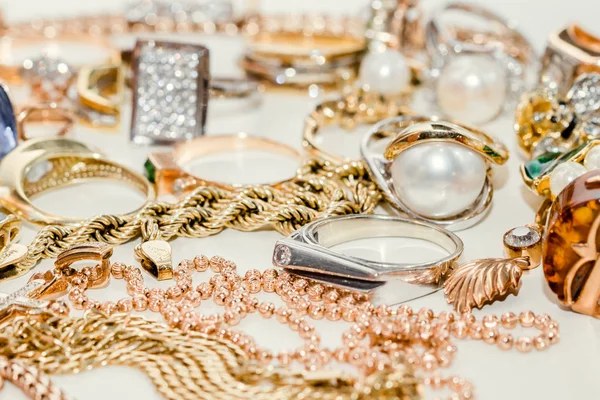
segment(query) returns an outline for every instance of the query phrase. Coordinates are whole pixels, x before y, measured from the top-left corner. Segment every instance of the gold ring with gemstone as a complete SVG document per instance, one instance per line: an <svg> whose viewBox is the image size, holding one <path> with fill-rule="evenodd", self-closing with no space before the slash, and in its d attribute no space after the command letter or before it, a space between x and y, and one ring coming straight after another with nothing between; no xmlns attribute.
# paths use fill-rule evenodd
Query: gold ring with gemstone
<svg viewBox="0 0 600 400"><path fill-rule="evenodd" d="M520 146L530 158L536 158L547 153L560 153L568 151L591 138L596 137L600 134L600 121L597 114L600 109L600 99L596 89L600 84L600 73L593 72L580 75L573 83L566 94L562 95L554 89L546 88L539 88L523 94L517 108L515 128Z"/></svg>
<svg viewBox="0 0 600 400"><path fill-rule="evenodd" d="M51 138L49 139L33 139L22 143L9 153L0 164L0 184L2 191L0 198L0 204L16 215L33 223L45 225L71 225L80 223L81 219L56 215L45 211L33 204L32 198L50 190L95 179L104 179L121 181L140 191L149 202L155 198L154 188L143 176L118 163L106 159L103 154L81 142L65 138ZM134 215L140 209L130 212Z"/></svg>
<svg viewBox="0 0 600 400"><path fill-rule="evenodd" d="M158 195L169 194L178 195L200 186L213 186L229 190L249 185L233 183L216 182L199 177L185 171L182 166L188 162L217 154L235 151L258 151L281 155L296 160L300 164L304 158L300 152L292 147L263 137L250 136L244 133L237 134L205 136L177 145L173 151L150 153L145 164L147 178L156 185ZM286 179L274 182L262 183L276 187L284 184L295 178L295 174Z"/></svg>
<svg viewBox="0 0 600 400"><path fill-rule="evenodd" d="M569 167L580 174L587 172L587 166L591 170L597 167L586 161L587 155L600 144L600 138L591 138L571 150L564 153L546 153L521 165L520 170L522 178L526 185L537 194L554 200L564 188L556 179L553 179L553 174L561 174L560 170ZM597 155L598 148L594 151Z"/></svg>

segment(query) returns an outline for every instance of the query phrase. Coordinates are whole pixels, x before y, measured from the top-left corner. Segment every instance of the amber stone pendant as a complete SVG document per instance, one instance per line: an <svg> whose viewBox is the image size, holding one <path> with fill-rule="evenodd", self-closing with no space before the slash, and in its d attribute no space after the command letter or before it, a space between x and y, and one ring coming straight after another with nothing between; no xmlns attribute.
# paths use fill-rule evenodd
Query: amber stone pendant
<svg viewBox="0 0 600 400"><path fill-rule="evenodd" d="M600 244L600 237L598 233L600 225L600 170L594 170L583 175L574 181L563 190L555 200L550 210L544 244L543 265L545 277L551 289L562 303L570 307L574 311L600 318L600 260L599 256Z"/></svg>

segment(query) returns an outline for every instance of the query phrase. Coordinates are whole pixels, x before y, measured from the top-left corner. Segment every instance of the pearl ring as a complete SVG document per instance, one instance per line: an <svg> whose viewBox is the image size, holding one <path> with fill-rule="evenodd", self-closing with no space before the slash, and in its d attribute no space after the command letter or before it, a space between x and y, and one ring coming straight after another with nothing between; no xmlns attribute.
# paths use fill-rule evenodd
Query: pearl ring
<svg viewBox="0 0 600 400"><path fill-rule="evenodd" d="M435 11L427 27L427 48L431 58L430 85L434 89L439 110L450 118L473 124L481 124L494 119L504 111L513 109L521 93L535 81L536 57L532 46L528 40L507 21L483 7L458 3L450 3Z"/></svg>
<svg viewBox="0 0 600 400"><path fill-rule="evenodd" d="M505 146L482 132L454 124L420 116L407 115L387 119L373 126L362 142L361 153L373 178L382 191L387 201L399 211L416 219L438 224L452 230L462 230L477 223L485 214L491 203L493 190L490 178L490 164L501 165L508 160L508 152Z"/></svg>

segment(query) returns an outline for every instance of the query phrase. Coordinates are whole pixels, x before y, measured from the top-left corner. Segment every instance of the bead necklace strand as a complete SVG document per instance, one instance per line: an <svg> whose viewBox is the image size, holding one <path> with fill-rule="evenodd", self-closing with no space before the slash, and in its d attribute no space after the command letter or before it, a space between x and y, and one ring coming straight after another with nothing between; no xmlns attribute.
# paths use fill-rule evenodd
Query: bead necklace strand
<svg viewBox="0 0 600 400"><path fill-rule="evenodd" d="M111 274L116 279L124 279L129 297L116 301L99 302L90 299L86 294L88 279L99 272L99 267L85 267L70 279L69 297L75 309L86 310L96 308L108 314L149 310L160 313L170 327L214 335L240 346L251 359L267 364L277 364L285 367L297 364L308 370L317 370L333 362L350 364L364 375L385 370L404 362L428 373L422 382L435 389L447 388L453 391L452 399L474 399L472 384L459 377L440 378L437 369L450 366L457 350L451 339L466 339L479 340L504 350L516 349L524 353L534 350L543 350L559 342L559 325L546 314L535 315L531 310L517 315L511 312L500 316L488 315L479 320L469 313L460 315L453 312L442 312L438 315L426 308L416 311L405 305L395 308L384 306L375 307L365 295L343 291L272 269L264 271L248 270L243 277L237 273L235 264L220 257L197 256L192 260L184 260L174 270L175 284L167 289L145 288L141 269L116 262L111 267ZM245 317L256 312L266 319L274 318L297 333L304 342L298 349L276 353L260 348L250 336L231 329ZM321 337L310 321L324 319L331 321L343 320L353 325L341 335L341 346L334 349L321 347ZM202 315L194 310L209 299L226 310L222 314ZM517 338L505 331L518 327L535 328L541 332L533 337L522 336ZM255 295L261 292L278 294L286 305L278 307L273 302L261 302ZM193 287L192 278L195 271L204 272L210 269L214 273L208 281Z"/></svg>

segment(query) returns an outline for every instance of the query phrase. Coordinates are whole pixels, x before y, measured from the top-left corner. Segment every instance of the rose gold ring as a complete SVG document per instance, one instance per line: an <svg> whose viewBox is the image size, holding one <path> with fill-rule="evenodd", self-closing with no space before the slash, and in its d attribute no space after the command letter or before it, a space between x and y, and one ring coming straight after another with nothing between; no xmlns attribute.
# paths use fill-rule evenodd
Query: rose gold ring
<svg viewBox="0 0 600 400"><path fill-rule="evenodd" d="M31 139L26 133L25 126L30 123L51 124L58 123L63 124L55 135L56 137L64 136L71 131L77 119L77 118L74 112L68 109L57 106L54 102L49 104L34 105L23 107L17 116L17 127L18 137L20 141L25 141Z"/></svg>
<svg viewBox="0 0 600 400"><path fill-rule="evenodd" d="M99 60L98 64L115 64L121 61L120 51L114 48L108 38L89 35L72 35L65 34L49 39L45 38L31 39L27 39L8 37L3 37L3 45L0 49L0 76L10 84L17 84L30 83L28 78L22 69L29 69L29 62L35 64L36 60L31 57L40 55L40 50L34 47L43 46L41 54L45 54L48 58L59 60L60 57L54 55L55 51L62 46L71 44L84 45L88 47L97 47L103 49L107 53L104 60ZM69 61L69 66L77 70L88 63L75 64ZM30 47L35 49L27 54L17 56L13 53L20 53ZM44 71L45 74L50 71Z"/></svg>
<svg viewBox="0 0 600 400"><path fill-rule="evenodd" d="M592 72L600 72L600 38L593 35L576 24L572 24L554 33L549 36L547 46L542 61L542 70L540 76L540 80L544 85L558 89L560 93L565 94L580 75Z"/></svg>
<svg viewBox="0 0 600 400"><path fill-rule="evenodd" d="M172 152L162 152L150 153L145 164L146 176L150 182L155 183L158 195L167 194L173 194L178 195L200 186L213 186L229 190L250 185L245 184L217 182L201 178L185 171L181 166L191 161L223 153L239 151L259 151L279 155L296 160L300 165L304 156L297 150L287 145L262 137L250 136L244 133L237 134L206 136L194 139L176 146ZM260 183L264 185L279 186L295 178L295 174L286 179L274 182Z"/></svg>
<svg viewBox="0 0 600 400"><path fill-rule="evenodd" d="M106 64L120 64L120 52L113 47L108 38L85 35L71 35L67 34L50 39L20 39L6 36L2 38L3 43L0 47L0 77L10 84L15 85L28 85L31 89L31 95L39 101L46 102L57 102L67 97L68 88L75 82L78 70L89 63ZM93 55L105 53L96 60L91 62L89 58L74 60L72 56L63 58L61 48L72 46L85 47L86 51L94 49ZM77 50L68 53L77 55L81 52Z"/></svg>

